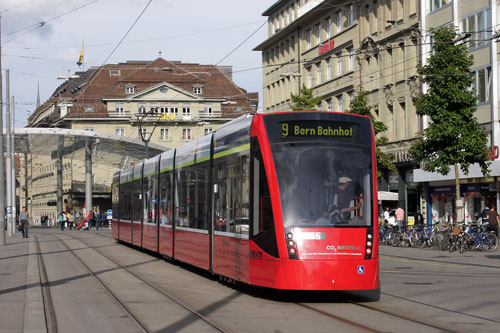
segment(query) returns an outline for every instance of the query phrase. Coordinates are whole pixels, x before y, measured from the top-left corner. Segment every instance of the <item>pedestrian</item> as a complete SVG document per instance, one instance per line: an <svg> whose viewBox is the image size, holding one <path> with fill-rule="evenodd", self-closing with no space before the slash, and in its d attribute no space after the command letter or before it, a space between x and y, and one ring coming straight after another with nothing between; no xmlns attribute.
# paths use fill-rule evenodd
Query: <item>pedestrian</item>
<svg viewBox="0 0 500 333"><path fill-rule="evenodd" d="M481 213L482 219L482 224L487 224L488 222L488 213L490 209L488 204L486 203L484 208Z"/></svg>
<svg viewBox="0 0 500 333"><path fill-rule="evenodd" d="M107 219L106 212L103 211L101 214L101 218L102 224L103 227L107 227Z"/></svg>
<svg viewBox="0 0 500 333"><path fill-rule="evenodd" d="M58 221L60 225L61 231L64 231L64 227L65 221L64 212L61 212L59 216Z"/></svg>
<svg viewBox="0 0 500 333"><path fill-rule="evenodd" d="M403 209L398 204L395 214L397 223L399 231L402 231L404 223L405 215L405 213Z"/></svg>
<svg viewBox="0 0 500 333"><path fill-rule="evenodd" d="M489 222L488 229L490 231L494 231L497 236L500 236L498 232L499 230L500 222L500 218L498 214L495 210L495 206L492 205L488 213L488 218Z"/></svg>
<svg viewBox="0 0 500 333"><path fill-rule="evenodd" d="M69 211L66 215L68 225L70 230L74 229L73 228L73 218L70 212Z"/></svg>
<svg viewBox="0 0 500 333"><path fill-rule="evenodd" d="M386 208L383 214L384 218L385 225L388 225L389 220L390 216L389 207L386 207Z"/></svg>
<svg viewBox="0 0 500 333"><path fill-rule="evenodd" d="M415 229L416 231L420 231L424 228L425 222L424 224L424 219L423 215L422 215L420 210L418 210L416 211L415 220Z"/></svg>
<svg viewBox="0 0 500 333"><path fill-rule="evenodd" d="M23 238L28 238L28 232L29 218L29 214L26 210L26 207L23 207L22 211L20 213L19 219Z"/></svg>

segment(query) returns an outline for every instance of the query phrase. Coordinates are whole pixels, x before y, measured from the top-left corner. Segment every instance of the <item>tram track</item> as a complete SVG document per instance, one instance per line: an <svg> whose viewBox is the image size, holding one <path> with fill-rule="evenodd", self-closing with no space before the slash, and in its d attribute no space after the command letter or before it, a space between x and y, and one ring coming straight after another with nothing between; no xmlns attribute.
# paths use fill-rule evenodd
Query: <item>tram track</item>
<svg viewBox="0 0 500 333"><path fill-rule="evenodd" d="M82 243L108 260L121 269L125 271L158 293L162 295L172 302L176 304L189 312L189 313L210 326L220 332L226 332L224 329L208 318L199 312L190 307L177 298L173 296L152 282L144 278L129 268L123 265L115 259L103 252L90 245L81 239L70 235L67 236ZM109 288L92 270L66 243L64 239L56 236L61 242L78 260L110 295L113 299L132 320L142 332L154 332L145 323L138 318L120 297Z"/></svg>

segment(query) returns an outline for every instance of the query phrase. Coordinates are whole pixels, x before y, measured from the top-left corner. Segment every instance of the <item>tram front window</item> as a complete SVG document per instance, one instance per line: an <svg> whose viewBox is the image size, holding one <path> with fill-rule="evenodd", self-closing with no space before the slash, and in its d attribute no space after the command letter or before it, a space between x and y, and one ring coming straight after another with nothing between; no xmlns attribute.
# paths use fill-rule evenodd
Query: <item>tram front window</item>
<svg viewBox="0 0 500 333"><path fill-rule="evenodd" d="M278 181L284 222L286 227L329 227L371 226L372 222L371 192L372 188L371 149L358 146L339 146L327 145L322 142L314 145L305 145L297 143L274 144L272 148Z"/></svg>

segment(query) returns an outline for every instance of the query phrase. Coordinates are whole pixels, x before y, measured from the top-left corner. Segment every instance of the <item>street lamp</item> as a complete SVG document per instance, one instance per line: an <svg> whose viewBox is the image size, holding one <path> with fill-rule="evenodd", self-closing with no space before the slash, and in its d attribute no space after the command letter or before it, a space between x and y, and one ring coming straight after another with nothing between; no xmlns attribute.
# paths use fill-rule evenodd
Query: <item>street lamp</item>
<svg viewBox="0 0 500 333"><path fill-rule="evenodd" d="M137 116L137 124L139 128L139 131L142 142L145 144L146 152L146 159L150 158L149 157L149 148L148 146L151 138L157 126L158 122L156 121L153 122L153 128L151 132L152 133L147 133L147 130L143 132L143 125L144 121L147 121L148 115L153 115L157 113L158 109L158 107L154 107L156 108L151 108L150 112L140 113Z"/></svg>

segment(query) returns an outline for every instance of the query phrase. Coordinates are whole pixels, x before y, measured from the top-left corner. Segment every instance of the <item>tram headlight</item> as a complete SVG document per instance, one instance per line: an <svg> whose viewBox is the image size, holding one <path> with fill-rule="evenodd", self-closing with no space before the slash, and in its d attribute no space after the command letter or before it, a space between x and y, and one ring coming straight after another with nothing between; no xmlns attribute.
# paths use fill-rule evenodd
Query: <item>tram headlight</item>
<svg viewBox="0 0 500 333"><path fill-rule="evenodd" d="M370 241L367 242L367 247L371 247L372 246L372 242Z"/></svg>
<svg viewBox="0 0 500 333"><path fill-rule="evenodd" d="M288 234L287 232L287 238L289 239L293 239L293 235L290 231Z"/></svg>
<svg viewBox="0 0 500 333"><path fill-rule="evenodd" d="M371 254L372 251L371 248L367 248L366 250L366 254L369 254L367 255Z"/></svg>
<svg viewBox="0 0 500 333"><path fill-rule="evenodd" d="M367 234L367 238L371 240L372 239L372 235L371 234Z"/></svg>
<svg viewBox="0 0 500 333"><path fill-rule="evenodd" d="M295 255L296 253L296 249L292 247L292 248L289 249L289 253L292 255Z"/></svg>
<svg viewBox="0 0 500 333"><path fill-rule="evenodd" d="M292 247L296 244L295 243L294 241L290 239L288 242L288 244L291 248Z"/></svg>

